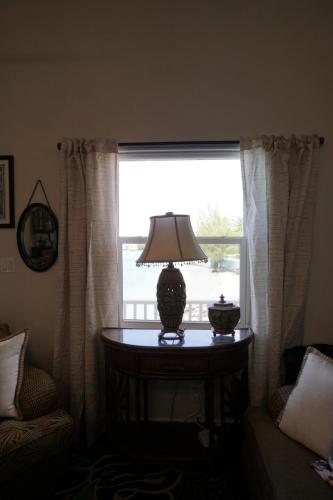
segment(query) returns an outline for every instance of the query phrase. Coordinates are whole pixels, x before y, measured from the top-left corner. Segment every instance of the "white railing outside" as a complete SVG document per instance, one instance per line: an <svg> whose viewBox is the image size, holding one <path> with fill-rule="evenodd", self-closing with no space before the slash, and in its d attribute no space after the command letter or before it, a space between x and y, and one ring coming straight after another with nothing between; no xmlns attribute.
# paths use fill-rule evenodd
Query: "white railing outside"
<svg viewBox="0 0 333 500"><path fill-rule="evenodd" d="M141 300L139 301L131 300L123 302L123 317L124 321L130 321L134 320L145 321L159 320L159 314L157 308L157 301ZM183 321L208 321L208 306L211 302L196 300L198 301L187 301L183 318Z"/></svg>

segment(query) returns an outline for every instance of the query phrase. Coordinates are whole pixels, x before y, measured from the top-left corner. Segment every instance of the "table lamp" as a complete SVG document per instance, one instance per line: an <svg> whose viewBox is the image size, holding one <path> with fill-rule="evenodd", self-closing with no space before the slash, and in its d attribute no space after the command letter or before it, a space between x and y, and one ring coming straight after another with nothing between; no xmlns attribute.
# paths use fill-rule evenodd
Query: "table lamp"
<svg viewBox="0 0 333 500"><path fill-rule="evenodd" d="M180 270L174 267L173 262L179 262L189 264L193 262L208 262L207 258L196 240L191 224L189 215L174 214L170 211L164 215L150 216L150 227L147 241L142 253L136 262L137 266L156 264L167 264L162 270L157 285L157 306L162 324L162 328L159 335L159 339L182 339L185 331L179 328L181 323L186 303L186 286Z"/></svg>

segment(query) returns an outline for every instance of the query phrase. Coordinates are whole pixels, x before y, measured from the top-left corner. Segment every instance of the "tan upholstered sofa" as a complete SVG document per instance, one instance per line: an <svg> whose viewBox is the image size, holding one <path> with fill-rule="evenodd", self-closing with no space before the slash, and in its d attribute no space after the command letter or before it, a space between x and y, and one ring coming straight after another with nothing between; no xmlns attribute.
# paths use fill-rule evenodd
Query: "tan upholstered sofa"
<svg viewBox="0 0 333 500"><path fill-rule="evenodd" d="M260 408L247 408L244 419L244 443L242 453L242 460L250 499L257 500L333 500L333 489L312 469L311 464L319 458L316 454L301 444L290 438L279 429L276 420L287 401L297 377L306 348L306 346L300 346L285 351L284 358L286 373L285 385L275 394L267 410ZM333 345L318 344L313 346L333 359Z"/></svg>
<svg viewBox="0 0 333 500"><path fill-rule="evenodd" d="M44 370L24 364L22 383L19 394L19 404L23 419L5 418L0 418L0 499L48 498L45 488L52 487L52 481L55 481L72 442L73 426L72 419L68 413L58 407L57 397L55 385L52 379ZM5 335L4 328L2 324L2 339Z"/></svg>

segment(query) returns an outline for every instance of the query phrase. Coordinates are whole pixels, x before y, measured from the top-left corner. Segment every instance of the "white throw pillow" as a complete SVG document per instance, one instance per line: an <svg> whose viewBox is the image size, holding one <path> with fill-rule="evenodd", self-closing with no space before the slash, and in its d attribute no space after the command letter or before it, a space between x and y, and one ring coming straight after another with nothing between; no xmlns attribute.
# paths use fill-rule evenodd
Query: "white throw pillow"
<svg viewBox="0 0 333 500"><path fill-rule="evenodd" d="M4 338L0 339L0 417L23 418L19 408L19 394L23 378L24 358L27 343L29 334L27 329Z"/></svg>
<svg viewBox="0 0 333 500"><path fill-rule="evenodd" d="M327 460L330 446L333 438L333 360L324 355L313 347L309 347L306 352L298 378L294 388L288 400L281 417L279 426L282 431L293 439L299 442Z"/></svg>

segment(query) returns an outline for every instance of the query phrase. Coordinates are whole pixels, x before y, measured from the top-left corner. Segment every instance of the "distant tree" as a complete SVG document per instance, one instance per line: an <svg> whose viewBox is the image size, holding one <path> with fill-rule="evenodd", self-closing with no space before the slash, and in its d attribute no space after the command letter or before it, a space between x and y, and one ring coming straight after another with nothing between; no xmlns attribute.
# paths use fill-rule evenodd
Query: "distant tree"
<svg viewBox="0 0 333 500"><path fill-rule="evenodd" d="M199 215L199 221L195 232L197 236L241 236L243 230L241 217L231 218L220 214L217 208L209 206L206 210ZM210 265L213 270L217 270L221 265L223 259L227 256L235 256L239 254L239 249L238 245L229 244L231 245L202 245L204 251L208 257Z"/></svg>

